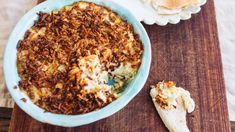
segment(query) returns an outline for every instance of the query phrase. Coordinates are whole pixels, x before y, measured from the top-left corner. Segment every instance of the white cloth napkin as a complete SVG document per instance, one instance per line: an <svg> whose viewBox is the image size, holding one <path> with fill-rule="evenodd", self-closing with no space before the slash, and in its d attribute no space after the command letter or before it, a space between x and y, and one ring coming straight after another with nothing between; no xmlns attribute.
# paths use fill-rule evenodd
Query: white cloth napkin
<svg viewBox="0 0 235 132"><path fill-rule="evenodd" d="M36 5L37 0L7 0L9 1L4 0L0 0L0 107L13 107L14 103L6 89L4 81L3 70L3 57L5 46L5 45L7 42L9 35L17 22L27 11L35 5Z"/></svg>
<svg viewBox="0 0 235 132"><path fill-rule="evenodd" d="M229 112L230 120L235 122L235 0L215 0L216 11L217 19L218 31L219 35L220 45L222 56L223 68L225 81L225 85L227 90L226 95L227 93L227 97Z"/></svg>
<svg viewBox="0 0 235 132"><path fill-rule="evenodd" d="M234 18L235 12L235 0L226 0L226 2L223 0L215 0L216 7L216 11L218 26L219 36L221 48L222 57L224 72L225 81L227 92L227 97L229 110L230 120L235 121L235 36L235 16ZM16 23L25 12L31 8L36 4L37 0L11 0L7 1L3 0L0 0L0 106L5 107L13 107L13 102L10 96L5 87L2 68L3 55L3 51L9 35L13 28Z"/></svg>

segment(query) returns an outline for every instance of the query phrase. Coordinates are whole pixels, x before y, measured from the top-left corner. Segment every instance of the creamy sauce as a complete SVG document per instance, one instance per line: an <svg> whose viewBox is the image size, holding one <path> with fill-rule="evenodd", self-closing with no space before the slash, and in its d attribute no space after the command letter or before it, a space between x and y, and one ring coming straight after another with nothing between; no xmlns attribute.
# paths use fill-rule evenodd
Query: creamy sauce
<svg viewBox="0 0 235 132"><path fill-rule="evenodd" d="M190 98L190 93L182 88L178 87L176 87L174 83L170 82L159 82L156 86L152 86L150 93L151 96L156 109L165 125L168 129L171 132L189 132L189 130L187 126L186 117L186 112L191 113L195 108L195 103L191 97Z"/></svg>
<svg viewBox="0 0 235 132"><path fill-rule="evenodd" d="M111 92L111 86L107 85L108 79L108 72L102 69L98 56L94 55L92 55L80 59L79 62L79 67L82 72L81 73L81 80L84 80L88 84L84 87L87 92L93 92L95 91L97 96L105 102L106 102L106 97L105 92Z"/></svg>

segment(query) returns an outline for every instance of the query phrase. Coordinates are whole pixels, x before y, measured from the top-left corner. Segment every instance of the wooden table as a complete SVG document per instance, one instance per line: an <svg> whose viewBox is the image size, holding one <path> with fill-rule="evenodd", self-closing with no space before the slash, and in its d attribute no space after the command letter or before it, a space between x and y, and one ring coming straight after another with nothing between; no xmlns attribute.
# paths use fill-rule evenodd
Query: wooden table
<svg viewBox="0 0 235 132"><path fill-rule="evenodd" d="M221 132L225 132L230 131L230 125L228 117L228 111L226 103L226 99L225 90L222 67L220 50L218 40L217 28L215 19L214 0L208 0L207 4L203 7L201 13L194 15L189 21L183 21L176 25L170 25L162 27L156 25L150 26L144 25L148 33L152 43L152 62L150 74L147 82L142 90L127 106L117 113L112 116L88 125L75 128L64 128L41 123L33 119L22 111L17 105L15 105L9 130L10 132L43 131L105 131L109 132L150 131L167 131L154 108L149 95L150 85L162 80L172 80L176 81L178 86L184 87L191 92L192 96L196 102L196 110L191 114L187 115L188 125L191 131L200 132L200 131Z"/></svg>

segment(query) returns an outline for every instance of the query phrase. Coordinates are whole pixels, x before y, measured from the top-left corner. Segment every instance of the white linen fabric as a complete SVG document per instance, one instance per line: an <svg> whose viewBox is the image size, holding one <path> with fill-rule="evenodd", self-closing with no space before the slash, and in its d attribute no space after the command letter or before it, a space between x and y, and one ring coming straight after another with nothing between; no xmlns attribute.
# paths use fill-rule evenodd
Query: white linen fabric
<svg viewBox="0 0 235 132"><path fill-rule="evenodd" d="M229 115L231 121L235 121L235 15L235 1L233 0L225 0L227 1L221 0L215 0L216 13L217 19L218 30L219 36L220 46L222 57L223 67L225 82L227 98L228 103Z"/></svg>
<svg viewBox="0 0 235 132"><path fill-rule="evenodd" d="M226 2L223 0L215 0L217 20L218 26L220 45L221 49L222 57L224 72L225 83L227 91L227 96L228 104L230 119L231 121L235 121L235 36L235 16L234 18L235 12L235 0L226 0ZM3 56L5 45L10 33L17 22L29 9L36 5L37 0L9 0L11 1L0 0L0 107L13 107L14 103L6 89L4 81L3 72L2 65L3 67Z"/></svg>
<svg viewBox="0 0 235 132"><path fill-rule="evenodd" d="M9 1L4 0L0 0L0 107L13 107L14 103L9 94L7 91L4 81L3 70L3 57L5 46L7 42L9 35L13 29L18 20L30 9L35 5L36 5L37 0L7 0Z"/></svg>

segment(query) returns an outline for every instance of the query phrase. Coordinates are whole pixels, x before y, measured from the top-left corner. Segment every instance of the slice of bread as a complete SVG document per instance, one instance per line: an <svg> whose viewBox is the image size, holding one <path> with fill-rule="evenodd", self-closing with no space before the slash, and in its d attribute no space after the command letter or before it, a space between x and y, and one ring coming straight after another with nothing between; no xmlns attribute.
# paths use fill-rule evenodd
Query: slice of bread
<svg viewBox="0 0 235 132"><path fill-rule="evenodd" d="M170 9L181 9L181 8L196 4L200 3L199 2L199 0L152 0L153 3L160 6Z"/></svg>
<svg viewBox="0 0 235 132"><path fill-rule="evenodd" d="M156 96L158 95L157 89L154 87L153 87L150 92L153 102L157 111L166 127L168 128L170 132L189 132L189 130L187 126L186 117L186 112L190 113L194 110L195 106L195 102L193 100L190 96L190 93L182 88L177 88L181 94L180 95L176 100L177 104L174 108L169 109L165 109L159 105L156 100Z"/></svg>

